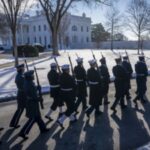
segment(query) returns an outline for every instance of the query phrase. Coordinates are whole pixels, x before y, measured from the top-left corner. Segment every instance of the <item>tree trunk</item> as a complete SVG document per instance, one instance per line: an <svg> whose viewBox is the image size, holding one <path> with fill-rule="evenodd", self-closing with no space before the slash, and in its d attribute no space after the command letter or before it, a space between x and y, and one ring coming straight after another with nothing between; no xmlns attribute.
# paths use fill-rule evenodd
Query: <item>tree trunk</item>
<svg viewBox="0 0 150 150"><path fill-rule="evenodd" d="M138 56L140 53L141 41L141 35L139 31L138 40Z"/></svg>
<svg viewBox="0 0 150 150"><path fill-rule="evenodd" d="M57 30L54 29L52 32L52 45L53 51L53 55L59 55L58 46L58 34Z"/></svg>
<svg viewBox="0 0 150 150"><path fill-rule="evenodd" d="M114 34L114 24L112 22L111 33L111 49L113 52L114 46L113 36Z"/></svg>
<svg viewBox="0 0 150 150"><path fill-rule="evenodd" d="M16 37L16 33L12 33L12 37L13 49L15 60L15 67L19 64L18 59L18 53L17 48Z"/></svg>

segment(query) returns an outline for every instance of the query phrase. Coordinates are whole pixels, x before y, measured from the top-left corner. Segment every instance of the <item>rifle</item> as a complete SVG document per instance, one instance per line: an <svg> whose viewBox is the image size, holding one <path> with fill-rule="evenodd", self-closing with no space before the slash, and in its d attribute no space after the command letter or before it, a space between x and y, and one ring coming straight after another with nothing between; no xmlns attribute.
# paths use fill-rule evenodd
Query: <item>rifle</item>
<svg viewBox="0 0 150 150"><path fill-rule="evenodd" d="M75 53L77 57L78 59L79 57L77 53Z"/></svg>
<svg viewBox="0 0 150 150"><path fill-rule="evenodd" d="M68 52L68 57L71 67L72 74L74 77L74 71L72 63L71 58Z"/></svg>
<svg viewBox="0 0 150 150"><path fill-rule="evenodd" d="M39 98L41 109L44 109L43 100L41 88L38 88ZM40 85L39 78L37 72L37 70L34 64L34 69L37 81L37 83L38 87L42 87Z"/></svg>
<svg viewBox="0 0 150 150"><path fill-rule="evenodd" d="M122 62L122 57L120 52L119 51L119 56Z"/></svg>
<svg viewBox="0 0 150 150"><path fill-rule="evenodd" d="M94 59L96 62L96 66L99 71L99 69L98 65L96 59L96 58L92 49L91 48L92 55Z"/></svg>
<svg viewBox="0 0 150 150"><path fill-rule="evenodd" d="M127 51L126 50L125 48L126 57L127 55L128 59L128 60L130 64L130 59Z"/></svg>
<svg viewBox="0 0 150 150"><path fill-rule="evenodd" d="M102 55L102 51L101 54L102 58L104 58L103 53Z"/></svg>
<svg viewBox="0 0 150 150"><path fill-rule="evenodd" d="M54 57L55 62L57 65L59 73L61 74L61 70L56 57Z"/></svg>
<svg viewBox="0 0 150 150"><path fill-rule="evenodd" d="M96 58L92 49L91 50L94 60L96 61L96 67L98 71L100 77L101 79L101 75L100 70L97 63Z"/></svg>
<svg viewBox="0 0 150 150"><path fill-rule="evenodd" d="M27 71L29 71L29 66L28 68L27 60L26 60L24 52L23 53L24 60L26 67Z"/></svg>

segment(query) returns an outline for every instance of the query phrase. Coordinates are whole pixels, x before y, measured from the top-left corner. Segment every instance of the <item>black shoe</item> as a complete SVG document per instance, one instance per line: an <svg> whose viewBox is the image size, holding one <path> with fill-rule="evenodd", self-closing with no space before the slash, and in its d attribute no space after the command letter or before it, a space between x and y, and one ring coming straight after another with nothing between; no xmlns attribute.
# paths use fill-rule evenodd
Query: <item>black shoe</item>
<svg viewBox="0 0 150 150"><path fill-rule="evenodd" d="M87 112L86 111L86 115L88 119L90 118L90 114Z"/></svg>
<svg viewBox="0 0 150 150"><path fill-rule="evenodd" d="M63 124L58 121L60 120L57 120L57 123L63 130L64 128Z"/></svg>
<svg viewBox="0 0 150 150"><path fill-rule="evenodd" d="M42 133L46 133L50 131L50 129L46 128L40 132Z"/></svg>
<svg viewBox="0 0 150 150"><path fill-rule="evenodd" d="M105 104L103 105L107 105L111 103L108 101L103 103Z"/></svg>
<svg viewBox="0 0 150 150"><path fill-rule="evenodd" d="M71 125L77 122L79 120L75 119L71 121L70 120L70 125Z"/></svg>
<svg viewBox="0 0 150 150"><path fill-rule="evenodd" d="M4 128L0 128L0 131L4 130Z"/></svg>
<svg viewBox="0 0 150 150"><path fill-rule="evenodd" d="M111 106L111 110L112 110L114 114L117 113L116 109L112 107Z"/></svg>
<svg viewBox="0 0 150 150"><path fill-rule="evenodd" d="M51 117L47 116L44 117L50 121L54 121L53 120Z"/></svg>
<svg viewBox="0 0 150 150"><path fill-rule="evenodd" d="M81 109L84 111L89 107L87 106L85 106Z"/></svg>
<svg viewBox="0 0 150 150"><path fill-rule="evenodd" d="M27 140L29 138L23 134L22 134L17 135L25 140Z"/></svg>
<svg viewBox="0 0 150 150"><path fill-rule="evenodd" d="M2 141L0 141L0 144L2 144Z"/></svg>

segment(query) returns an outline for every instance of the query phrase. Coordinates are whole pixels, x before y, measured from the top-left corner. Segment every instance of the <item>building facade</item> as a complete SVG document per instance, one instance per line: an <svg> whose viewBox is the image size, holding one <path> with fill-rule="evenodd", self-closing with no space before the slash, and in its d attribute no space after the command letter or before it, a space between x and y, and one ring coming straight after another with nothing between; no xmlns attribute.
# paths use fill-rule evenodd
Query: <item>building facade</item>
<svg viewBox="0 0 150 150"><path fill-rule="evenodd" d="M90 46L91 42L91 18L86 17L85 13L81 16L76 16L69 14L68 14L63 18L62 22L58 36L58 44L60 49L70 49L83 48L87 48ZM42 13L38 12L36 16L28 17L25 18L21 21L20 22L17 33L17 43L18 45L31 44L39 43L43 45L47 49L51 49L52 45L52 37L50 29L45 16Z"/></svg>

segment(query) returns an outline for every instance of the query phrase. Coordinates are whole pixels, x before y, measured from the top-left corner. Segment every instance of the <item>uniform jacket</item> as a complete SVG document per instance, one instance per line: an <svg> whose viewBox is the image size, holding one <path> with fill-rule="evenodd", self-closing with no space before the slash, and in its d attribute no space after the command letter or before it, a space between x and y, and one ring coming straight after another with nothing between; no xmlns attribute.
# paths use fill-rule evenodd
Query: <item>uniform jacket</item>
<svg viewBox="0 0 150 150"><path fill-rule="evenodd" d="M29 81L25 80L24 87L24 89L26 96L27 101L26 106L26 116L29 118L34 118L39 117L42 115L40 114L39 101L37 91L37 87L36 87L34 82L33 81Z"/></svg>
<svg viewBox="0 0 150 150"><path fill-rule="evenodd" d="M78 97L85 96L83 97L87 96L86 81L87 80L86 71L84 68L85 67L83 67L79 65L74 68L75 77L77 81L77 86L76 93Z"/></svg>
<svg viewBox="0 0 150 150"><path fill-rule="evenodd" d="M122 65L117 65L113 67L113 73L115 77L115 84L116 92L115 96L118 98L123 97L125 93L126 89L126 83L128 80L128 76L126 71Z"/></svg>
<svg viewBox="0 0 150 150"><path fill-rule="evenodd" d="M19 73L16 75L15 82L18 89L17 95L17 99L18 107L25 107L26 102L24 90L24 74L23 73Z"/></svg>
<svg viewBox="0 0 150 150"><path fill-rule="evenodd" d="M102 96L101 89L101 77L99 72L94 68L90 68L89 70L88 68L87 74L87 78L89 83L90 89L90 97L89 104L93 106L95 106L100 105L101 101L101 94Z"/></svg>
<svg viewBox="0 0 150 150"><path fill-rule="evenodd" d="M60 88L60 84L59 79L60 81L60 76L58 72L56 70L52 70L48 73L47 77L50 85L50 91L51 97L54 97L59 96Z"/></svg>

